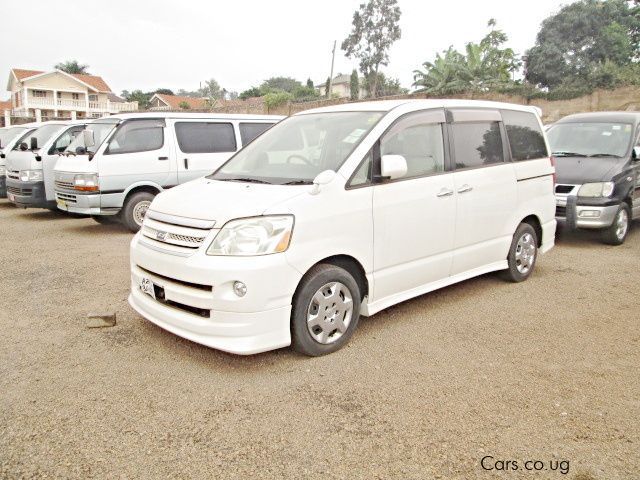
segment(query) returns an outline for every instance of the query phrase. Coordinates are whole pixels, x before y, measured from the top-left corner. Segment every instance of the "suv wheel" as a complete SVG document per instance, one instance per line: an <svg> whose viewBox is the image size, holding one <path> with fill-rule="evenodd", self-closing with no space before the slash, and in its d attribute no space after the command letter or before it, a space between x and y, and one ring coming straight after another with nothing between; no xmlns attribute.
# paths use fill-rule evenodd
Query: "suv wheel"
<svg viewBox="0 0 640 480"><path fill-rule="evenodd" d="M130 230L135 233L141 228L144 217L155 195L154 193L144 192L138 192L128 197L120 213L122 223Z"/></svg>
<svg viewBox="0 0 640 480"><path fill-rule="evenodd" d="M293 300L291 324L293 349L301 353L311 356L319 356L334 352L347 343L357 326L361 303L361 293L357 283L351 274L342 268L332 265L322 264L314 267L306 274L298 288Z"/></svg>
<svg viewBox="0 0 640 480"><path fill-rule="evenodd" d="M607 244L614 245L619 245L623 244L628 234L630 226L630 210L627 204L623 203L620 207L611 226L602 231L602 241Z"/></svg>
<svg viewBox="0 0 640 480"><path fill-rule="evenodd" d="M518 227L514 235L508 256L508 268L503 273L503 277L507 280L513 282L521 282L525 280L530 276L534 269L537 258L538 250L538 242L537 235L534 228L530 225L526 223L521 223Z"/></svg>

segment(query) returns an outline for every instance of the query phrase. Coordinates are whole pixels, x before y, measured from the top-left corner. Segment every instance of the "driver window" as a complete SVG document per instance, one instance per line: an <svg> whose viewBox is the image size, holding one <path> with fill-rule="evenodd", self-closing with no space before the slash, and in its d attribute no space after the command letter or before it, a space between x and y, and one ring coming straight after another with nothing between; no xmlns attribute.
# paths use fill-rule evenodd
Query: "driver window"
<svg viewBox="0 0 640 480"><path fill-rule="evenodd" d="M60 153L64 152L71 143L84 129L84 127L76 127L78 128L69 129L58 138L53 147L51 153L55 152Z"/></svg>
<svg viewBox="0 0 640 480"><path fill-rule="evenodd" d="M106 154L117 154L143 152L157 150L163 147L164 141L164 120L130 120L120 125L109 144Z"/></svg>
<svg viewBox="0 0 640 480"><path fill-rule="evenodd" d="M382 138L380 143L381 155L400 155L404 157L407 163L407 174L405 178L424 176L444 171L444 145L442 127L441 123L434 123L422 118L420 114L415 114L401 120Z"/></svg>

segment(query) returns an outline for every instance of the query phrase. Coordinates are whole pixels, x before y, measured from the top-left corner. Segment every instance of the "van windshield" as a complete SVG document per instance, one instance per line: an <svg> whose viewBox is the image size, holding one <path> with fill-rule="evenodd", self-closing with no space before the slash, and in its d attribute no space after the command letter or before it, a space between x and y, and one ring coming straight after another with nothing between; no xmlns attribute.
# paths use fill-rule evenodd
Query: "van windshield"
<svg viewBox="0 0 640 480"><path fill-rule="evenodd" d="M103 142L104 142L112 131L117 126L118 122L102 122L98 123L92 123L86 126L86 130L93 131L94 137L94 145L89 147L85 147L84 142L84 135L78 135L67 148L65 151L75 153L77 148L80 147L86 148L87 152L91 153L95 153Z"/></svg>
<svg viewBox="0 0 640 480"><path fill-rule="evenodd" d="M311 183L320 172L327 170L337 171L351 153L383 116L383 112L330 112L294 116L284 120L268 130L239 152L208 178L219 180L240 181L275 184L298 184Z"/></svg>
<svg viewBox="0 0 640 480"><path fill-rule="evenodd" d="M624 157L628 152L631 142L633 128L631 124L613 123L562 123L553 125L547 132L548 140L552 151L552 155L557 156L600 157Z"/></svg>
<svg viewBox="0 0 640 480"><path fill-rule="evenodd" d="M14 146L14 150L20 150L20 143L26 143L28 149L31 149L31 139L36 137L37 141L37 149L42 148L47 141L57 132L65 125L55 124L51 124L49 125L44 125L36 129L26 136L19 142Z"/></svg>
<svg viewBox="0 0 640 480"><path fill-rule="evenodd" d="M24 127L13 127L0 130L0 148L3 148L7 146L7 144L20 135L24 133L27 129Z"/></svg>

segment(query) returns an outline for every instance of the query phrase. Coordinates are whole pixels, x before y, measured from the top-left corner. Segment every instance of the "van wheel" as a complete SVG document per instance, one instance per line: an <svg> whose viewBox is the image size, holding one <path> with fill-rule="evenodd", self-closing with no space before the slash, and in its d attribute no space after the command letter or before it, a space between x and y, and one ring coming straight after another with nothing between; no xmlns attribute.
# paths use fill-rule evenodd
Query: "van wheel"
<svg viewBox="0 0 640 480"><path fill-rule="evenodd" d="M346 344L357 327L361 303L361 294L357 283L351 274L342 268L332 265L322 264L314 267L303 278L293 299L291 323L292 337L292 345L295 350L308 356L319 356L328 354L336 351Z"/></svg>
<svg viewBox="0 0 640 480"><path fill-rule="evenodd" d="M521 223L518 227L514 235L508 256L508 268L502 272L503 279L513 282L521 282L525 280L530 276L534 269L537 258L538 250L538 242L537 235L534 228L530 225L526 223Z"/></svg>
<svg viewBox="0 0 640 480"><path fill-rule="evenodd" d="M135 233L141 228L143 220L147 210L155 196L153 193L142 191L144 192L138 192L128 197L120 213L122 223L131 231Z"/></svg>
<svg viewBox="0 0 640 480"><path fill-rule="evenodd" d="M622 245L626 239L630 226L630 210L627 204L623 203L619 208L618 212L617 212L612 225L606 229L602 230L601 237L603 243L611 245Z"/></svg>

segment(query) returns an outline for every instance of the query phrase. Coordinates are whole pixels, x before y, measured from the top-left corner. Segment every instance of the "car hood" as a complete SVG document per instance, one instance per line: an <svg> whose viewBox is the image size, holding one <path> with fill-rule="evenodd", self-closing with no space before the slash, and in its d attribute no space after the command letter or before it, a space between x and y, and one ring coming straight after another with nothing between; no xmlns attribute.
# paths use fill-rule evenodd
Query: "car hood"
<svg viewBox="0 0 640 480"><path fill-rule="evenodd" d="M556 168L557 182L561 184L581 184L595 182L610 181L615 174L621 169L625 162L621 158L603 157L556 157Z"/></svg>
<svg viewBox="0 0 640 480"><path fill-rule="evenodd" d="M237 218L256 216L262 214L267 210L280 203L306 193L310 186L296 186L268 185L228 181L221 181L202 178L181 185L165 191L156 196L151 205L150 210L165 214L215 222L215 227L219 228L228 221Z"/></svg>
<svg viewBox="0 0 640 480"><path fill-rule="evenodd" d="M6 154L6 167L8 171L33 170L38 170L42 169L42 162L36 161L36 156L39 152L13 150Z"/></svg>
<svg viewBox="0 0 640 480"><path fill-rule="evenodd" d="M76 173L98 173L98 163L95 159L89 162L88 155L76 155L78 156L70 155L69 156L63 155L58 159L54 170L55 172Z"/></svg>

